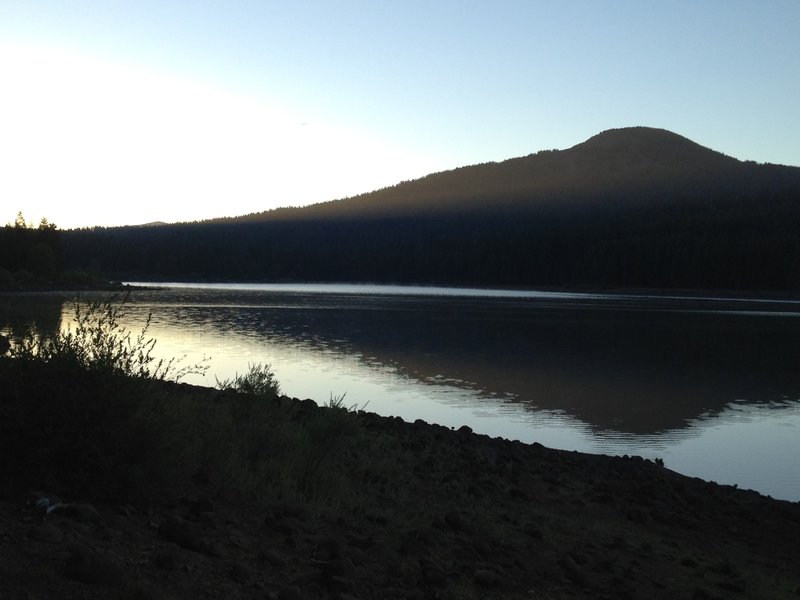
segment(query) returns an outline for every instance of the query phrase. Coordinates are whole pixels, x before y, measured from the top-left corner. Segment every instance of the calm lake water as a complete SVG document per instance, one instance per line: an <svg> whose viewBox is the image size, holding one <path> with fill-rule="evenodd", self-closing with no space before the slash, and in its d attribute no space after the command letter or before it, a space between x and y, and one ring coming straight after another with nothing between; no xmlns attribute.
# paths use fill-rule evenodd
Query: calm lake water
<svg viewBox="0 0 800 600"><path fill-rule="evenodd" d="M187 377L184 381L205 385L246 371L249 363L270 362L285 394L323 402L346 393L345 403L383 414L459 427L465 424L482 433L584 452L662 457L668 469L794 501L800 498L800 302L788 301L551 293L350 285L171 285L158 289L135 289L126 308L126 323L135 333L152 311L151 335L157 339L156 355L185 356L188 364L210 357L208 375ZM0 330L18 329L33 317L52 331L71 321L73 297L39 295L0 297Z"/></svg>

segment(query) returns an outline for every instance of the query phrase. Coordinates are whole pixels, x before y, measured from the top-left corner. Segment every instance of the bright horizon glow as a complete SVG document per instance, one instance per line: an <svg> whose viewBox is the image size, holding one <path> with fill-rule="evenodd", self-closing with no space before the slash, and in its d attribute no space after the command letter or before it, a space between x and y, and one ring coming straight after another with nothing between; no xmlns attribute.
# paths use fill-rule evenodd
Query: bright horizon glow
<svg viewBox="0 0 800 600"><path fill-rule="evenodd" d="M0 161L6 174L2 196L18 201L29 223L45 217L62 228L96 225L138 224L157 220L169 222L246 214L280 206L296 206L346 197L427 174L435 163L391 147L358 132L322 123L303 123L300 116L256 100L192 82L63 52L0 44L0 56L14 56L14 60L0 62L0 78L19 93L0 97L0 123L6 142L0 144ZM90 214L71 215L82 196L90 203Z"/></svg>
<svg viewBox="0 0 800 600"><path fill-rule="evenodd" d="M800 166L800 121L795 104L800 96L800 4L793 0L754 3L740 0L655 4L626 0L611 5L585 0L551 4L526 0L471 2L411 0L394 5L343 0L331 3L247 0L234 4L212 0L201 5L163 0L111 4L100 0L74 0L67 9L56 0L29 0L0 6L0 226L21 211L30 223L45 217L62 228L183 221L238 215L343 198L456 167L523 156L544 149L567 149L606 129L638 125L665 128L735 158Z"/></svg>

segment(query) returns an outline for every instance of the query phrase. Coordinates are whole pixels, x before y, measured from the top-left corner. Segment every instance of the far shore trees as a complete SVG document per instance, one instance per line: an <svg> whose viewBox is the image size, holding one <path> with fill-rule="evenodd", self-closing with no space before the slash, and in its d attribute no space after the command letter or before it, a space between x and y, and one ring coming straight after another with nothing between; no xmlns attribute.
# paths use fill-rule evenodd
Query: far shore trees
<svg viewBox="0 0 800 600"><path fill-rule="evenodd" d="M0 229L0 289L11 288L37 281L51 280L59 276L63 271L62 236L56 225L43 216L37 226L26 221L22 212L18 212L13 224L8 223Z"/></svg>

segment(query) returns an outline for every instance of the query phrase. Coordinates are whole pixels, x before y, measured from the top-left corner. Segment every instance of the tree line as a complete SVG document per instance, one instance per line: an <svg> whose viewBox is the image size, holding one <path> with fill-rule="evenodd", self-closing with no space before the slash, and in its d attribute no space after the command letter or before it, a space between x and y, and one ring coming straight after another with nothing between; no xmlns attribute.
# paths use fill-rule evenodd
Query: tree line
<svg viewBox="0 0 800 600"><path fill-rule="evenodd" d="M8 223L0 229L0 289L13 287L60 277L63 270L63 253L61 233L55 224L43 217L38 224L27 222L20 211L16 217L14 223Z"/></svg>
<svg viewBox="0 0 800 600"><path fill-rule="evenodd" d="M119 279L234 281L335 281L483 286L719 289L742 290L798 290L800 279L800 186L778 187L703 197L674 198L667 202L641 202L631 197L595 197L591 202L514 206L499 198L482 209L402 215L241 221L70 231L64 235L65 260L70 267L100 271Z"/></svg>

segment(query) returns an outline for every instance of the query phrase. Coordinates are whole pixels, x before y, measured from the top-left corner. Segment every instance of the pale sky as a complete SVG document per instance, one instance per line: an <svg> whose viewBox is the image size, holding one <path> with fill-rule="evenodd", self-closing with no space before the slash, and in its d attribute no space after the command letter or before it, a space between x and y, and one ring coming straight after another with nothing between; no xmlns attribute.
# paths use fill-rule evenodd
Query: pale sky
<svg viewBox="0 0 800 600"><path fill-rule="evenodd" d="M535 1L340 0L327 2L254 0L222 1L0 0L0 224L12 221L20 209L30 222L46 217L61 228L202 219L312 203L358 194L441 170L572 146L608 128L643 125L668 129L741 160L800 165L800 0L635 0Z"/></svg>

